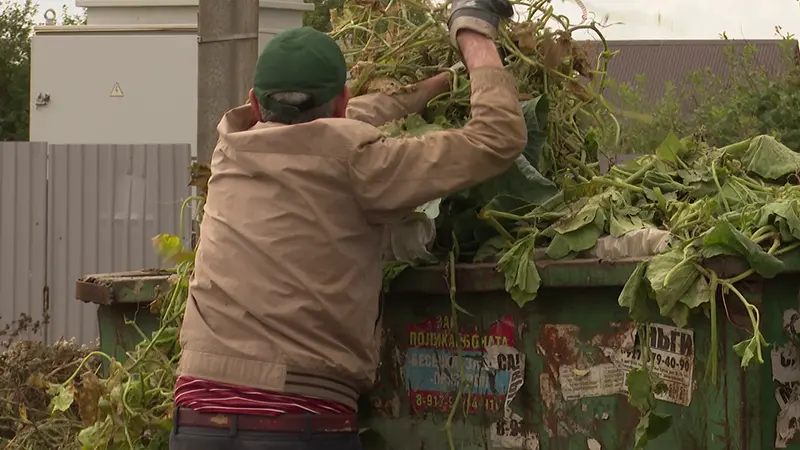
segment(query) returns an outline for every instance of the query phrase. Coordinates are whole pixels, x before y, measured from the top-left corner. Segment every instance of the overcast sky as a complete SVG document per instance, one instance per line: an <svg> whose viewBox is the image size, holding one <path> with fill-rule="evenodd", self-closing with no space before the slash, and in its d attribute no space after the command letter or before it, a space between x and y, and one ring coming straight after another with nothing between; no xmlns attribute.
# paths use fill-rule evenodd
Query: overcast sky
<svg viewBox="0 0 800 450"><path fill-rule="evenodd" d="M628 0L584 0L585 7L601 23L607 15L609 23L623 22L605 29L604 34L611 39L714 39L724 32L732 39L762 39L776 37L775 26L782 26L785 32L800 34L800 5L797 0ZM574 0L554 0L554 7L573 20L580 21L581 11Z"/></svg>
<svg viewBox="0 0 800 450"><path fill-rule="evenodd" d="M607 22L613 25L603 30L608 39L714 39L725 31L730 39L762 39L775 37L775 27L779 25L787 32L800 34L800 4L796 0L598 0L585 0L584 5L598 22ZM580 22L582 14L576 0L552 0L557 12L568 16L574 22ZM75 10L75 0L40 0L39 20L43 22L42 13L50 7L59 12L63 3Z"/></svg>

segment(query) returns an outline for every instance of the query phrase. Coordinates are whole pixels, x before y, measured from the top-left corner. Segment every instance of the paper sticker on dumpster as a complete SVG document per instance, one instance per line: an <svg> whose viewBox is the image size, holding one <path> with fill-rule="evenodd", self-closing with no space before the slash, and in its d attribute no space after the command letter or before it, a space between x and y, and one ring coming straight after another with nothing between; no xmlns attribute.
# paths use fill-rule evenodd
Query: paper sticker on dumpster
<svg viewBox="0 0 800 450"><path fill-rule="evenodd" d="M409 344L404 363L405 384L411 406L415 411L434 410L449 411L461 382L458 349L449 316L441 316L406 326ZM497 370L487 367L484 361L485 348L497 346L514 347L514 325L512 316L504 316L491 325L487 332L460 329L459 337L463 352L464 376L470 386L464 392L464 407L473 413L484 410L492 412L502 409L505 395L508 391L512 370L520 365L520 353L515 351L499 353L495 356Z"/></svg>
<svg viewBox="0 0 800 450"><path fill-rule="evenodd" d="M521 390L524 384L525 362L525 354L512 347L497 345L487 347L484 356L485 367L496 371L500 370L499 363L502 359L499 355L518 355L519 363L509 370L510 374L510 379L503 403L503 416L490 426L488 432L492 449L506 449L539 450L539 437L533 430L531 424L525 422L521 416L512 411L511 404L516 396Z"/></svg>
<svg viewBox="0 0 800 450"><path fill-rule="evenodd" d="M783 345L773 346L771 353L771 362L774 381L776 385L775 397L779 407L776 423L776 429L775 448L786 448L795 441L795 437L800 427L800 377L798 373L800 365L797 347L792 338L800 333L800 312L794 309L786 309L783 314L783 329L788 342Z"/></svg>
<svg viewBox="0 0 800 450"><path fill-rule="evenodd" d="M657 399L686 406L690 405L693 380L694 352L694 330L659 324L650 324L650 342L649 363L653 373L666 385L666 390L656 395ZM640 346L625 348L601 348L610 361L584 369L566 365L559 367L559 377L564 400L574 400L582 398L612 395L619 393L627 393L626 377L629 371L642 366L642 354ZM636 332L632 330L634 337Z"/></svg>

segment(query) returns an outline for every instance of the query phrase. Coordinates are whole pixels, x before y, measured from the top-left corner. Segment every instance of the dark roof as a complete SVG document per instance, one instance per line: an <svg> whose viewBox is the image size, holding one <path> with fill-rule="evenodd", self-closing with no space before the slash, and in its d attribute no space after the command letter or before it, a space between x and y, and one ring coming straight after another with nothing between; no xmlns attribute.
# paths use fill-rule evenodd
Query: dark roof
<svg viewBox="0 0 800 450"><path fill-rule="evenodd" d="M693 72L709 69L714 74L723 76L730 72L725 50L731 48L739 54L748 44L757 50L753 56L754 62L770 75L775 75L788 68L787 51L793 51L795 58L800 57L797 41L792 40L788 42L782 39L764 40L661 40L607 41L609 50L618 52L609 63L608 77L618 83L629 83L635 86L637 75L643 75L646 80L643 93L646 98L660 98L664 94L667 82L671 82L679 86L685 83L688 75ZM596 57L602 50L602 45L598 42L592 42L590 46L591 61L596 61ZM606 94L610 101L614 96L611 88Z"/></svg>

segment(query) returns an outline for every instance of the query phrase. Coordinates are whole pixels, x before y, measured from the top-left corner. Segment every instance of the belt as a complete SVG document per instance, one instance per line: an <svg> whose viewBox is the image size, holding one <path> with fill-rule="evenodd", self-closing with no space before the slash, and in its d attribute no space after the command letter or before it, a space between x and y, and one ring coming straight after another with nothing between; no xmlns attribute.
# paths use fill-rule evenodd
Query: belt
<svg viewBox="0 0 800 450"><path fill-rule="evenodd" d="M177 416L177 424L181 426L204 427L208 428L229 429L233 428L243 431L252 431L330 433L343 432L354 432L358 430L356 415L283 415L274 417L253 415L212 413L202 413L186 408L180 408L175 412Z"/></svg>

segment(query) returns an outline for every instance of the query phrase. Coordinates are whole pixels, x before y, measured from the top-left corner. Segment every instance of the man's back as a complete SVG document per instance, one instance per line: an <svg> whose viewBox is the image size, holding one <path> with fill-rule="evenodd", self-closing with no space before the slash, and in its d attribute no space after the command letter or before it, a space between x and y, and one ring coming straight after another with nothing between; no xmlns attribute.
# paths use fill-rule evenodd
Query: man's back
<svg viewBox="0 0 800 450"><path fill-rule="evenodd" d="M201 236L182 338L187 342L183 355L202 352L210 379L216 379L207 359L216 348L204 348L194 333L227 343L234 355L249 361L259 360L281 363L277 367L243 363L241 371L272 368L275 376L288 367L304 366L311 373L335 373L357 382L355 389L370 387L377 358L376 335L378 328L382 226L369 225L351 189L347 155L360 142L374 140L377 129L348 119L323 119L304 124L287 126L259 123L247 131L221 130L222 140L215 151ZM253 378L226 381L254 387L272 388L270 381ZM229 373L230 358L219 358L220 369ZM248 114L250 110L238 109L228 115ZM239 123L234 117L227 124ZM355 400L354 391L347 403Z"/></svg>

